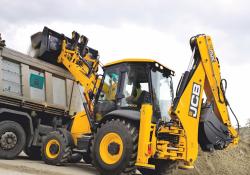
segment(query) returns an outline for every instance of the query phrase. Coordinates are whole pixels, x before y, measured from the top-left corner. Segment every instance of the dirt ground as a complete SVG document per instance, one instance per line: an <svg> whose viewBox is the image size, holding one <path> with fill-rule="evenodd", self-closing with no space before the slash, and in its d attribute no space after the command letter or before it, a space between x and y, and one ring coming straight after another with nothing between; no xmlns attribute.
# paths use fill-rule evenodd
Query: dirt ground
<svg viewBox="0 0 250 175"><path fill-rule="evenodd" d="M240 133L241 137L240 142L238 147L232 147L222 151L216 151L213 153L209 153L200 151L198 159L196 162L195 169L191 170L178 170L174 175L250 175L250 128L243 128ZM97 175L98 173L95 168L82 162L77 164L70 164L63 167L46 165L41 161L33 161L29 160L24 154L21 154L17 160L0 160L0 175L55 175Z"/></svg>
<svg viewBox="0 0 250 175"><path fill-rule="evenodd" d="M213 153L209 153L200 151L199 154L198 160L197 160L195 165L195 169L187 171L184 171L180 170L175 174L182 175L250 175L250 128L242 128L240 132L240 142L238 146L229 148L225 150L220 150Z"/></svg>

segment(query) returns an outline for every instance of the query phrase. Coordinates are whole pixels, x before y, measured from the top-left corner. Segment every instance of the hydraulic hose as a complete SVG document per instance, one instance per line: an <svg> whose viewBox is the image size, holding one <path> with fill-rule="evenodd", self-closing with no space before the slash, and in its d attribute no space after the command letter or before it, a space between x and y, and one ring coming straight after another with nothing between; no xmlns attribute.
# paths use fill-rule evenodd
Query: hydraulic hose
<svg viewBox="0 0 250 175"><path fill-rule="evenodd" d="M237 127L238 133L239 135L239 129L240 127L238 119L236 115L231 107L231 104L230 106L229 102L226 97L227 84L227 80L225 79L221 79L220 84L220 88L221 88L224 99L224 100L226 104L229 108L235 119L237 123Z"/></svg>

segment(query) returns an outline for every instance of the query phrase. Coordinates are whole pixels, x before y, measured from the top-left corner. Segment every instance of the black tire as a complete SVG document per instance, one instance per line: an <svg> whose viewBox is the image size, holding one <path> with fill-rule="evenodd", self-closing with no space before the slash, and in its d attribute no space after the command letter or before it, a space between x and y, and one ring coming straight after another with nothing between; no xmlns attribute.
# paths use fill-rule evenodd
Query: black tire
<svg viewBox="0 0 250 175"><path fill-rule="evenodd" d="M42 158L41 147L36 146L33 146L29 147L25 148L25 149L24 151L27 156L32 160L41 160Z"/></svg>
<svg viewBox="0 0 250 175"><path fill-rule="evenodd" d="M106 123L102 124L100 128L97 129L97 131L94 136L94 139L92 140L91 151L92 164L96 167L101 174L102 175L115 175L124 174L131 175L135 173L135 169L136 169L135 165L137 153L138 141L138 131L137 129L131 122L123 120L118 119L114 119L110 121L106 121ZM103 138L110 133L114 133L120 136L123 146L123 150L121 154L121 156L119 160L113 164L108 164L103 161L100 154L100 144ZM110 143L109 146L111 145ZM119 147L118 150L120 149Z"/></svg>
<svg viewBox="0 0 250 175"><path fill-rule="evenodd" d="M67 163L71 156L71 148L67 142L66 139L62 133L58 131L52 131L54 132L50 132L46 137L43 142L42 149L42 158L45 162L46 163L52 165L61 165L65 163ZM51 144L51 142L49 142L53 140L57 143ZM46 150L47 146L48 148L49 152L46 152ZM48 154L50 154L56 157L53 157Z"/></svg>
<svg viewBox="0 0 250 175"><path fill-rule="evenodd" d="M82 157L85 163L87 164L91 164L92 162L91 156L87 154L83 154L83 157Z"/></svg>
<svg viewBox="0 0 250 175"><path fill-rule="evenodd" d="M25 145L26 141L26 134L24 130L20 124L16 122L12 121L4 121L0 122L0 158L7 159L13 159L17 157L23 149ZM11 143L6 143L9 142Z"/></svg>
<svg viewBox="0 0 250 175"><path fill-rule="evenodd" d="M142 175L155 175L155 170L148 169L144 168L138 168L138 169Z"/></svg>
<svg viewBox="0 0 250 175"><path fill-rule="evenodd" d="M178 161L168 160L157 160L156 171L156 175L168 175L172 174L176 172L178 168Z"/></svg>
<svg viewBox="0 0 250 175"><path fill-rule="evenodd" d="M152 170L144 168L139 168L139 170L142 174L143 175L170 175L176 172L178 168L178 163L177 161L167 160L163 160L157 159L159 160L155 160L151 163L155 165L155 170Z"/></svg>
<svg viewBox="0 0 250 175"><path fill-rule="evenodd" d="M71 163L79 163L82 159L82 154L78 153L73 153L69 159L68 162Z"/></svg>

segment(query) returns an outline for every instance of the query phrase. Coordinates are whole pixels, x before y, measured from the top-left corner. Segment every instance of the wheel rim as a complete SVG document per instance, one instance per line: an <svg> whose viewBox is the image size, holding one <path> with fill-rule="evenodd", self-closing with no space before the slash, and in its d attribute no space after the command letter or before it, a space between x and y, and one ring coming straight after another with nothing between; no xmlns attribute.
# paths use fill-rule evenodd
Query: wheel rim
<svg viewBox="0 0 250 175"><path fill-rule="evenodd" d="M123 151L123 142L121 138L118 134L114 133L107 133L102 139L100 143L100 147L99 152L100 152L100 156L103 162L110 165L116 163L121 159Z"/></svg>
<svg viewBox="0 0 250 175"><path fill-rule="evenodd" d="M60 151L60 144L57 140L53 139L49 141L46 145L46 156L51 159L53 159L57 157L59 155Z"/></svg>
<svg viewBox="0 0 250 175"><path fill-rule="evenodd" d="M2 149L6 150L10 150L14 148L16 146L17 142L17 137L15 133L13 132L5 132L5 133L1 135L1 144L0 144Z"/></svg>

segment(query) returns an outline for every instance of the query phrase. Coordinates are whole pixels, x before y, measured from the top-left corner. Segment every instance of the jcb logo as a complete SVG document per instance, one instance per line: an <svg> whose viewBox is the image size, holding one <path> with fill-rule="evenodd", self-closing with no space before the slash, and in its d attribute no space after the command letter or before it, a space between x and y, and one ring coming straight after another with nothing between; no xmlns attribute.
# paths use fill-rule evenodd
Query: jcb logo
<svg viewBox="0 0 250 175"><path fill-rule="evenodd" d="M196 118L198 113L199 100L200 98L201 85L194 83L193 84L191 98L189 110L189 115Z"/></svg>

